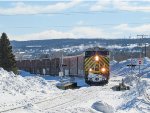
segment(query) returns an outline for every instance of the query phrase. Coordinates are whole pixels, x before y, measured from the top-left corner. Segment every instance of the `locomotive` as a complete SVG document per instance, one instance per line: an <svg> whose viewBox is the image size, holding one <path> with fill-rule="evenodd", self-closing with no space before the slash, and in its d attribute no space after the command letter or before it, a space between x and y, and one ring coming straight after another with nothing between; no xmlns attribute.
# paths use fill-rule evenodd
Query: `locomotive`
<svg viewBox="0 0 150 113"><path fill-rule="evenodd" d="M76 56L67 56L63 58L63 63L64 63L66 67L64 67L64 71L65 75L76 76L84 76L85 80L86 83L90 85L94 84L97 85L108 83L110 73L109 70L109 52L108 50L104 48L94 47L95 48L90 48L86 50L85 50L84 54Z"/></svg>
<svg viewBox="0 0 150 113"><path fill-rule="evenodd" d="M97 48L92 48L85 51L84 62L84 66L85 82L88 84L103 84L108 83L110 73L109 70L109 51L103 48L101 48L95 47Z"/></svg>

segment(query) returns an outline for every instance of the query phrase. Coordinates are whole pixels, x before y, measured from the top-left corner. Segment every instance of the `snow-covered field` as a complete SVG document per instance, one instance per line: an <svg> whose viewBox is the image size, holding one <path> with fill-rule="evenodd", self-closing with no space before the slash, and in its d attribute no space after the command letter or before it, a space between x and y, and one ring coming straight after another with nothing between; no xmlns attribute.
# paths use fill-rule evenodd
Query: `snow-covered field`
<svg viewBox="0 0 150 113"><path fill-rule="evenodd" d="M150 59L145 57L143 66L141 66L142 71L141 72L143 76L139 78L135 75L138 75L138 67L131 71L126 65L130 63L130 60L120 62L112 61L111 64L111 76L110 80L108 84L104 86L89 86L85 84L83 78L76 78L78 85L82 86L81 88L72 90L71 89L67 90L61 90L56 87L56 84L59 83L59 77L55 77L47 76L43 78L41 77L32 75L28 73L20 73L23 75L15 75L12 73L6 71L1 68L0 71L0 113L61 113L118 113L150 113ZM119 84L123 78L126 84L131 86L131 90L121 91L116 91L112 90L112 87Z"/></svg>

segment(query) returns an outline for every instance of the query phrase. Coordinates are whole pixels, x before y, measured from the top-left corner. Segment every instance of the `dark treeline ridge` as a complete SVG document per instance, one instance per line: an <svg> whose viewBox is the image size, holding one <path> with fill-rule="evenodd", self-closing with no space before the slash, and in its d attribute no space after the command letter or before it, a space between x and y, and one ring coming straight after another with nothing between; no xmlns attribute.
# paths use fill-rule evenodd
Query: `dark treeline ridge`
<svg viewBox="0 0 150 113"><path fill-rule="evenodd" d="M82 44L85 44L86 45L90 43L96 43L94 42L104 45L116 45L114 44L119 45L125 46L129 44L142 43L150 43L150 38L146 38L142 40L139 38L137 39L59 39L43 40L38 40L22 41L11 41L12 46L15 48L23 48L27 46L32 46L30 45L34 46L41 45L44 47L54 47L52 48L60 47L60 48L64 46L65 45L74 46Z"/></svg>

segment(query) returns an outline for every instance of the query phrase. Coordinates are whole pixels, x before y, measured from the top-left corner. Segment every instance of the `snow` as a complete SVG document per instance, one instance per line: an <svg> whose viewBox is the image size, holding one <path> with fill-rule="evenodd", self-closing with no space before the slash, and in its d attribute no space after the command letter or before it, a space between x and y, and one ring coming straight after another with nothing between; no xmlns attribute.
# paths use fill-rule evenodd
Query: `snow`
<svg viewBox="0 0 150 113"><path fill-rule="evenodd" d="M101 101L99 101L95 102L92 106L92 108L103 113L114 113L114 108L106 103Z"/></svg>
<svg viewBox="0 0 150 113"><path fill-rule="evenodd" d="M125 46L116 44L112 45L102 44L95 41L93 44L89 42L88 44L81 44L77 46L75 46L65 45L64 47L60 48L52 48L51 51L54 52L65 51L63 52L73 53L79 51L81 52L89 48L92 48L96 46L104 48L111 50L116 49L132 49L139 46L139 44L138 43L134 44L123 45ZM143 47L145 47L145 45L140 46ZM133 50L136 52L137 52L137 50ZM147 46L149 45L148 43Z"/></svg>
<svg viewBox="0 0 150 113"><path fill-rule="evenodd" d="M32 48L39 48L43 46L39 45L36 45L34 46L27 46L25 47Z"/></svg>
<svg viewBox="0 0 150 113"><path fill-rule="evenodd" d="M132 68L125 66L131 63L131 59L127 60L121 62L111 61L111 76L108 84L103 86L90 86L85 83L83 78L75 77L75 81L78 82L78 86L81 86L81 88L72 90L73 89L65 90L61 90L56 87L56 84L58 84L60 78L57 76L40 76L34 75L24 71L20 71L20 75L16 75L11 72L8 72L0 68L0 93L1 97L0 102L0 112L11 113L69 113L150 113L150 58L144 58L144 64L141 66L142 72L139 74L144 76L139 76L138 66L131 70ZM122 91L116 91L112 90L112 87L119 84L122 80L123 78L125 83L130 86L130 90ZM134 59L135 62L138 59Z"/></svg>
<svg viewBox="0 0 150 113"><path fill-rule="evenodd" d="M54 87L56 83L54 82L48 83L50 82L48 82L42 78L37 76L35 77L31 76L23 77L19 75L16 75L11 72L8 72L0 68L0 93L1 97L0 106L0 111L10 108L14 106L20 106L24 105L29 102L33 102L45 98L41 96L44 95L45 95L51 92L49 91L52 90L51 93L56 91L55 90L59 91L58 90L56 87Z"/></svg>
<svg viewBox="0 0 150 113"><path fill-rule="evenodd" d="M131 71L131 68L126 66L127 64L131 63L131 59L120 62L112 63L112 69L111 73L118 76L119 75L123 77L125 83L131 86L131 90L128 92L122 94L121 97L122 98L124 98L124 103L117 108L120 109L120 112L128 111L132 113L132 112L135 113L139 112L142 113L149 113L150 111L150 78L150 73L149 75L150 69L150 59L146 57L146 58L143 59L144 62L142 66L141 64L141 71L139 74L139 66L136 66L134 70L133 68ZM135 63L137 59L132 59L132 62Z"/></svg>

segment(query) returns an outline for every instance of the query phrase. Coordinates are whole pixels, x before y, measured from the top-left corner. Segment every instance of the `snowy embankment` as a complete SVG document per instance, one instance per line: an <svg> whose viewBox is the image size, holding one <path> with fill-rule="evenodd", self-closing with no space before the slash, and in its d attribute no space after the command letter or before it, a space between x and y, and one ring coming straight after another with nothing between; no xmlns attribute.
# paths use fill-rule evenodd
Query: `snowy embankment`
<svg viewBox="0 0 150 113"><path fill-rule="evenodd" d="M113 76L119 76L123 77L125 83L129 85L130 85L131 89L130 91L122 94L121 98L124 98L124 103L118 107L119 110L123 112L123 111L127 111L135 113L137 112L144 113L149 113L150 111L150 60L149 58L145 58L143 59L143 63L140 67L140 74L139 71L139 65L138 65L133 69L132 69L126 65L131 64L131 59L120 62L112 61L111 64L111 72ZM132 61L135 65L137 61L137 59L132 59Z"/></svg>
<svg viewBox="0 0 150 113"><path fill-rule="evenodd" d="M138 75L139 73L139 65L136 63L138 63L138 59L127 59L129 60L121 61L122 62L112 61L111 63L112 67L111 65L111 73L116 75L119 76L123 76L132 75L130 74ZM140 67L140 75L147 78L150 78L150 59L146 57L143 59L143 63ZM131 64L132 61L132 64L136 64L137 66L131 70L131 67L127 66L127 65Z"/></svg>
<svg viewBox="0 0 150 113"><path fill-rule="evenodd" d="M0 111L2 111L6 109L11 108L18 106L25 105L28 103L32 102L36 102L41 100L46 97L43 96L48 94L51 93L56 93L56 89L57 91L59 90L55 87L56 81L52 82L48 82L42 78L37 76L35 77L31 76L23 77L19 75L15 75L14 73L5 71L1 67L0 69L0 97L1 95L0 104Z"/></svg>
<svg viewBox="0 0 150 113"><path fill-rule="evenodd" d="M56 88L56 83L58 83L58 77L50 77L46 76L46 80L40 77L32 75L28 73L21 73L24 77L19 75L15 75L6 71L1 68L0 71L0 93L1 97L0 106L0 112L13 113L52 113L50 112L57 113L97 113L149 113L150 111L150 81L149 77L150 69L150 60L147 58L144 59L144 65L140 68L142 68L142 73L144 78L139 79L136 75L138 75L138 66L131 72L129 67L125 66L130 63L130 60L120 62L112 61L111 64L111 76L110 80L108 84L104 86L91 86L85 85L83 77L76 79L78 83L85 86L78 89L72 90L61 90ZM126 84L131 85L131 90L127 91L112 91L112 87L119 84L123 78Z"/></svg>

